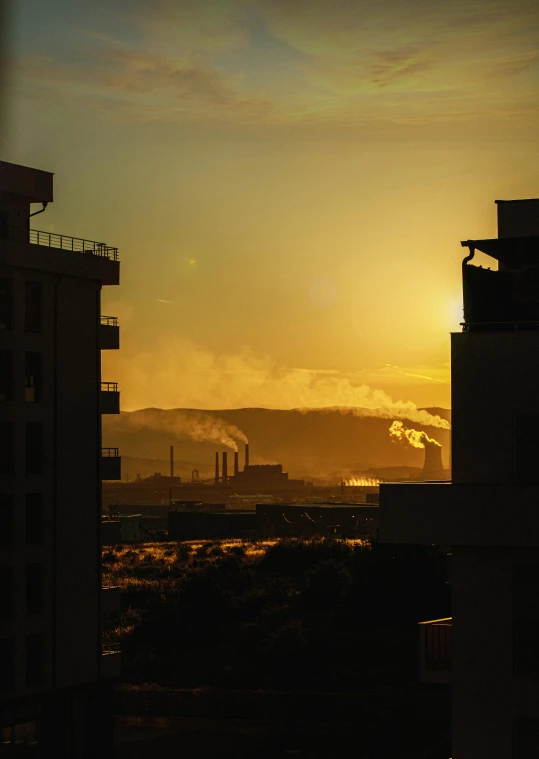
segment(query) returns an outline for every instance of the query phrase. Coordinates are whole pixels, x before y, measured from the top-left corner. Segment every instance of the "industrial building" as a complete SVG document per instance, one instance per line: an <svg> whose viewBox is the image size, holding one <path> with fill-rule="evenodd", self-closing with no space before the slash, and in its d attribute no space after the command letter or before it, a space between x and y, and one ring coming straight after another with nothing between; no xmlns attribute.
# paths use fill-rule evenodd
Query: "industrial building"
<svg viewBox="0 0 539 759"><path fill-rule="evenodd" d="M101 449L101 413L119 412L119 392L116 383L101 382L101 349L119 348L118 320L100 315L100 288L119 284L118 249L102 243L34 229L33 217L44 212L53 198L53 175L48 172L0 161L0 565L0 723L2 755L87 759L112 755L112 678L119 673L120 655L115 645L102 645L102 614L113 609L119 594L101 587L101 479L120 478L119 449ZM31 204L40 204L41 208L30 214Z"/></svg>
<svg viewBox="0 0 539 759"><path fill-rule="evenodd" d="M282 464L272 464L256 465L250 464L249 444L245 443L245 459L243 471L239 466L239 451L234 451L234 468L232 476L228 474L228 453L223 451L221 474L219 468L219 454L216 452L215 463L215 475L214 479L216 486L220 483L243 493L262 491L270 493L289 488L300 488L304 486L304 481L290 479L288 474L284 472Z"/></svg>
<svg viewBox="0 0 539 759"><path fill-rule="evenodd" d="M356 538L373 538L377 534L379 509L376 504L304 503L302 504L260 504L256 506L258 535L266 537L333 537Z"/></svg>
<svg viewBox="0 0 539 759"><path fill-rule="evenodd" d="M463 331L451 335L452 415L452 481L445 483L382 484L380 491L380 537L383 542L446 546L451 555L452 618L426 621L421 627L423 679L428 682L452 682L452 759L531 759L539 756L539 490L537 482L539 467L539 394L536 387L539 374L539 199L507 201L497 201L498 238L462 241L468 252L462 263L464 310ZM476 251L492 259L493 269L474 265Z"/></svg>

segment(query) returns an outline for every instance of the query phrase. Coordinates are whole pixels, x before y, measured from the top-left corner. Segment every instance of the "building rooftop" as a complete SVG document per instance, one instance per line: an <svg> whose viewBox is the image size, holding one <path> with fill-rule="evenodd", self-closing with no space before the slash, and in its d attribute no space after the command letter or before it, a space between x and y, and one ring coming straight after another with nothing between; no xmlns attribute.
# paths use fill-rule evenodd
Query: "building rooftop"
<svg viewBox="0 0 539 759"><path fill-rule="evenodd" d="M53 201L53 175L52 173L4 161L0 161L0 192L20 196L32 203L47 203Z"/></svg>

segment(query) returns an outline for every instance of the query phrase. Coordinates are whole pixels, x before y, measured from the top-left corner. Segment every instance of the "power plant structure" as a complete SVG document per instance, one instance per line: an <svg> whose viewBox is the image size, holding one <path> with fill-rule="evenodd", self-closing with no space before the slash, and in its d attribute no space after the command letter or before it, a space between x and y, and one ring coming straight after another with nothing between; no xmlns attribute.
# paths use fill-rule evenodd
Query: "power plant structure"
<svg viewBox="0 0 539 759"><path fill-rule="evenodd" d="M422 472L422 480L442 480L447 479L442 462L442 448L439 444L426 442L425 445L425 455L424 464Z"/></svg>
<svg viewBox="0 0 539 759"><path fill-rule="evenodd" d="M284 472L282 464L273 464L253 465L249 463L249 444L245 443L244 469L240 471L239 466L239 451L234 451L234 475L228 476L228 455L226 451L222 453L222 466L220 474L219 467L219 452L215 453L215 468L214 483L217 488L219 485L237 490L250 490L254 492L261 489L270 490L288 488L299 488L304 486L304 480L290 479L288 473Z"/></svg>

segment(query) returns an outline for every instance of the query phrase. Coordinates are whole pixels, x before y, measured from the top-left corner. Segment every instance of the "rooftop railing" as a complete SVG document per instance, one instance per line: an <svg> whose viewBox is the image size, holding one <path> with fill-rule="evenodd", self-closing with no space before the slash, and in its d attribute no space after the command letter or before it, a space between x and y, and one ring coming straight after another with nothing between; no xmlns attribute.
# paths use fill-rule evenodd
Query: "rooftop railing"
<svg viewBox="0 0 539 759"><path fill-rule="evenodd" d="M101 385L101 391L108 392L117 392L119 391L119 387L117 382L103 382L102 380Z"/></svg>
<svg viewBox="0 0 539 759"><path fill-rule="evenodd" d="M102 643L102 654L105 655L120 653L121 649L120 643Z"/></svg>
<svg viewBox="0 0 539 759"><path fill-rule="evenodd" d="M101 325L106 326L111 326L115 327L119 326L118 317L108 316L101 315L100 320Z"/></svg>
<svg viewBox="0 0 539 759"><path fill-rule="evenodd" d="M104 458L118 458L119 456L119 447L114 448L108 447L101 449L101 456Z"/></svg>
<svg viewBox="0 0 539 759"><path fill-rule="evenodd" d="M110 246L102 242L93 241L69 236L52 232L47 232L33 229L11 228L9 236L14 239L23 238L25 237L31 244L103 257L116 261L120 260L119 259L118 249Z"/></svg>

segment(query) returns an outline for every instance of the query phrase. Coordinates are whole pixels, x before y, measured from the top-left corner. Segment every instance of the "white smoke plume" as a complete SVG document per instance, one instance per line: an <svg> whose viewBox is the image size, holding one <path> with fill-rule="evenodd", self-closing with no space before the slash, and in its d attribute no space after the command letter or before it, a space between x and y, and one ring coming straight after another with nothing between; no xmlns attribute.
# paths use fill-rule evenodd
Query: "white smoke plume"
<svg viewBox="0 0 539 759"><path fill-rule="evenodd" d="M234 451L238 451L238 442L248 443L247 437L239 428L212 414L193 410L165 410L154 408L150 408L132 412L124 412L124 417L129 425L136 429L148 429L163 432L169 432L179 437L187 437L198 442L210 442L226 446Z"/></svg>
<svg viewBox="0 0 539 759"><path fill-rule="evenodd" d="M390 427L389 432L391 436L399 440L404 441L413 447L418 448L425 448L426 445L433 445L441 448L441 444L436 440L428 436L425 432L405 427L401 421L395 420Z"/></svg>
<svg viewBox="0 0 539 759"><path fill-rule="evenodd" d="M381 484L381 480L375 477L363 476L346 479L344 482L345 486L353 487L360 486L377 486Z"/></svg>
<svg viewBox="0 0 539 759"><path fill-rule="evenodd" d="M304 408L296 409L302 413L306 413L315 411L321 413L328 413L337 411L344 415L349 414L359 417L370 417L392 419L398 418L414 422L423 426L429 426L447 430L451 429L450 422L438 415L434 415L423 409L419 409L411 402L398 401L394 402L382 391L373 390L365 387L369 392L364 394L364 403L384 403L388 401L388 405L354 407L329 407L322 409Z"/></svg>

